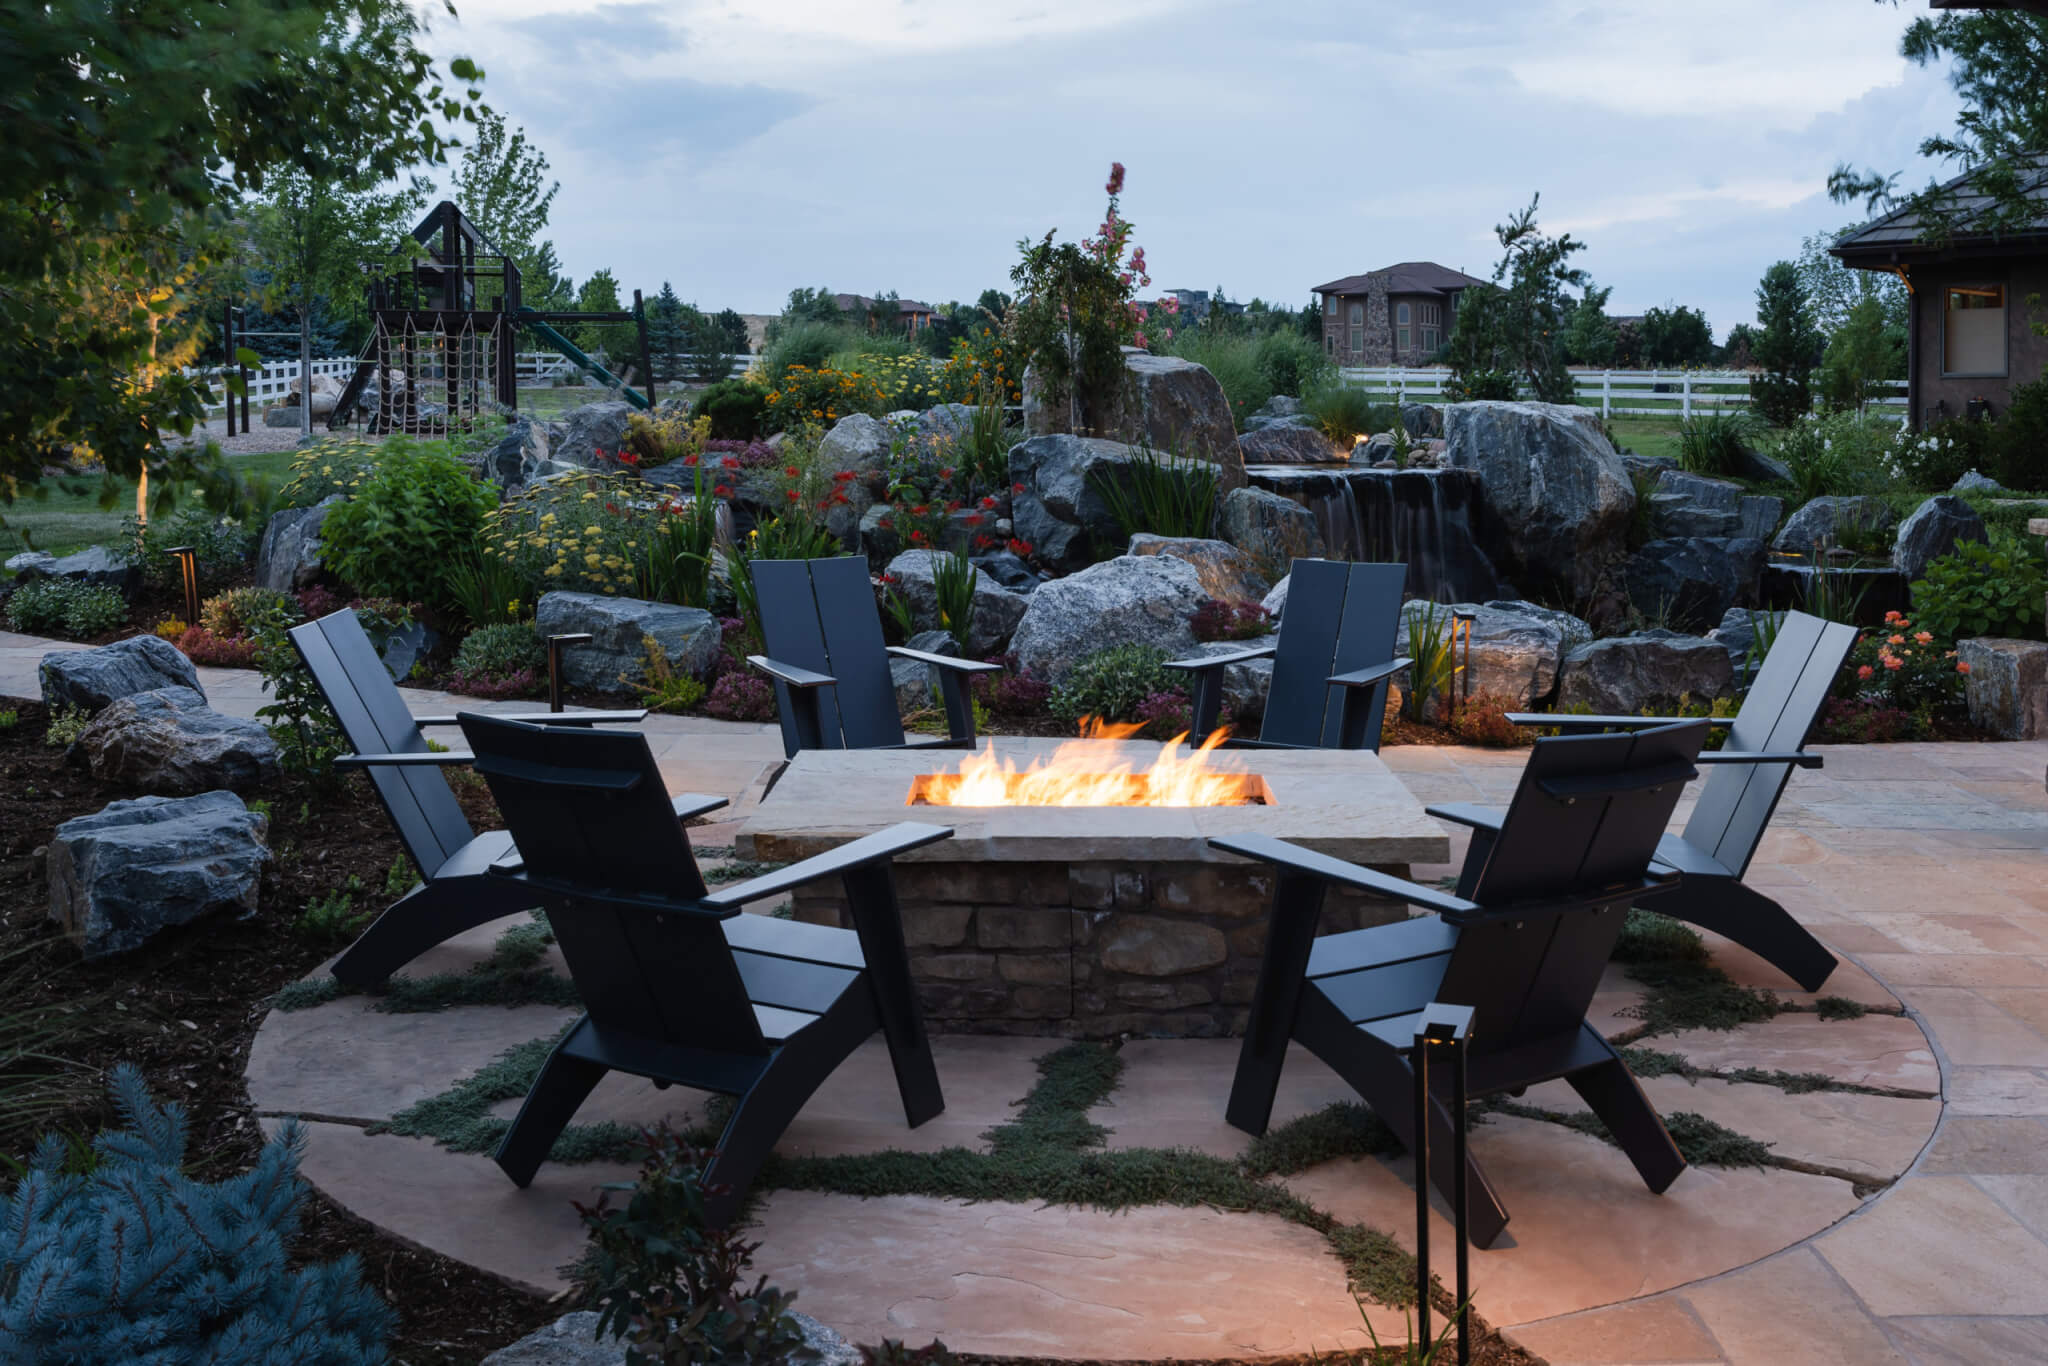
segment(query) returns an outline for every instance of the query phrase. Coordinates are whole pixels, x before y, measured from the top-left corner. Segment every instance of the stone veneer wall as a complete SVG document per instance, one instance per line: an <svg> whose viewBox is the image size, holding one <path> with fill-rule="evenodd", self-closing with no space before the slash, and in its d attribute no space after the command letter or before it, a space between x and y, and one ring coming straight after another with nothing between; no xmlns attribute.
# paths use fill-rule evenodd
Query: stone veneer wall
<svg viewBox="0 0 2048 1366"><path fill-rule="evenodd" d="M911 963L930 1025L945 1031L1098 1038L1129 1034L1204 1037L1242 1034L1265 942L1274 878L1271 868L1248 864L998 863L899 863L895 869ZM1324 905L1319 931L1329 933L1405 919L1407 907L1345 889L1332 889ZM806 886L793 899L798 920L847 926L847 909L837 881Z"/></svg>

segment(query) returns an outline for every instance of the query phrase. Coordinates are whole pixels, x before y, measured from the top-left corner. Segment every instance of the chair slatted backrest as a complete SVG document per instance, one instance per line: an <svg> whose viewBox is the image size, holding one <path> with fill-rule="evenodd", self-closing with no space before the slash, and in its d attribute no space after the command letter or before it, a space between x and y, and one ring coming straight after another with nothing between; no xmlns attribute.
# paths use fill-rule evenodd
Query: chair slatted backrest
<svg viewBox="0 0 2048 1366"><path fill-rule="evenodd" d="M820 729L827 748L876 748L903 744L905 739L890 673L886 646L864 556L848 556L808 561L754 560L749 566L758 600L767 656L777 661L834 677L836 686L818 689ZM798 741L786 705L780 712L786 746L793 752Z"/></svg>
<svg viewBox="0 0 2048 1366"><path fill-rule="evenodd" d="M1555 900L1564 904L1504 918L1481 917L1462 929L1438 992L1439 999L1475 1007L1474 1047L1483 1052L1505 1051L1525 1042L1575 1031L1582 1022L1623 921L1623 908L1572 907L1571 899L1641 883L1708 731L1705 721L1687 721L1633 733L1548 738L1537 742L1471 899L1490 909Z"/></svg>
<svg viewBox="0 0 2048 1366"><path fill-rule="evenodd" d="M427 752L428 746L381 658L351 608L293 627L288 633L353 751L360 754ZM371 766L366 771L407 852L422 877L429 880L444 863L471 840L475 834L441 771L430 766Z"/></svg>
<svg viewBox="0 0 2048 1366"><path fill-rule="evenodd" d="M1787 612L1723 745L1728 752L1791 752L1800 748L1820 713L1830 689L1856 639L1856 628L1798 612ZM1708 853L1739 877L1744 874L1790 777L1791 764L1717 764L1705 782L1683 835L1687 842Z"/></svg>
<svg viewBox="0 0 2048 1366"><path fill-rule="evenodd" d="M644 734L529 724L463 712L461 727L518 848L525 876L548 907L550 924L592 1020L601 1028L670 1044L762 1055L768 1050L717 916L689 909L706 890Z"/></svg>
<svg viewBox="0 0 2048 1366"><path fill-rule="evenodd" d="M1328 686L1329 677L1386 662L1395 657L1406 565L1303 559L1293 562L1260 740L1270 743L1333 749L1339 742L1344 690ZM1366 731L1369 747L1377 748L1385 700L1384 690L1374 695Z"/></svg>

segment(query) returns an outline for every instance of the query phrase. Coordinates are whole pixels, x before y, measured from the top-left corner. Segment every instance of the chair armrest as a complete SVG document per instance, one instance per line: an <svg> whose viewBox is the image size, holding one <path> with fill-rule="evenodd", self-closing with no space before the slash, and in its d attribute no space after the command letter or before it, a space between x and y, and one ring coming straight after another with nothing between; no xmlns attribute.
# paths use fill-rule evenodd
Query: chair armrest
<svg viewBox="0 0 2048 1366"><path fill-rule="evenodd" d="M1821 754L1804 751L1777 752L1721 751L1702 751L1693 761L1698 764L1769 763L1788 763L1802 768L1817 769L1823 767L1823 758Z"/></svg>
<svg viewBox="0 0 2048 1366"><path fill-rule="evenodd" d="M1328 882L1357 888L1447 914L1477 911L1477 903L1306 849L1264 834L1211 837L1207 843L1212 847L1316 877Z"/></svg>
<svg viewBox="0 0 2048 1366"><path fill-rule="evenodd" d="M1201 672L1275 655L1277 643L1269 643L1230 653L1207 657L1198 657L1166 662L1163 667L1191 672Z"/></svg>
<svg viewBox="0 0 2048 1366"><path fill-rule="evenodd" d="M1325 682L1330 685L1354 688L1375 686L1395 673L1410 666L1413 661L1408 657L1400 657L1385 663L1329 677Z"/></svg>
<svg viewBox="0 0 2048 1366"><path fill-rule="evenodd" d="M792 688L811 689L834 685L837 681L833 677L779 662L765 656L749 655L748 662L777 681Z"/></svg>
<svg viewBox="0 0 2048 1366"><path fill-rule="evenodd" d="M846 872L865 865L888 860L900 854L952 837L954 829L915 822L902 822L836 849L706 896L700 904L719 909L742 907L748 903L790 891L807 883Z"/></svg>
<svg viewBox="0 0 2048 1366"><path fill-rule="evenodd" d="M1735 718L1691 718L1590 715L1538 713L1507 713L1507 719L1511 724L1527 726L1552 726L1563 730L1580 729L1605 729L1650 727L1690 720L1705 720L1711 728L1725 728L1733 725Z"/></svg>
<svg viewBox="0 0 2048 1366"><path fill-rule="evenodd" d="M729 805L729 799L694 793L683 793L672 798L672 809L680 822Z"/></svg>
<svg viewBox="0 0 2048 1366"><path fill-rule="evenodd" d="M1428 806L1425 813L1436 818L1476 829L1498 831L1505 816L1501 809L1462 802Z"/></svg>
<svg viewBox="0 0 2048 1366"><path fill-rule="evenodd" d="M646 709L631 710L591 710L558 712L544 711L504 713L485 713L495 719L540 724L566 725L637 724L644 722L649 713ZM459 723L458 716L437 716L413 718L417 726L451 726Z"/></svg>
<svg viewBox="0 0 2048 1366"><path fill-rule="evenodd" d="M1003 665L963 659L916 650L900 646L888 646L887 653L896 657L969 674L1001 671Z"/></svg>
<svg viewBox="0 0 2048 1366"><path fill-rule="evenodd" d="M348 755L337 758L334 762L335 766L344 768L386 766L394 767L460 765L473 763L475 755L467 751L426 751L400 754L388 754Z"/></svg>

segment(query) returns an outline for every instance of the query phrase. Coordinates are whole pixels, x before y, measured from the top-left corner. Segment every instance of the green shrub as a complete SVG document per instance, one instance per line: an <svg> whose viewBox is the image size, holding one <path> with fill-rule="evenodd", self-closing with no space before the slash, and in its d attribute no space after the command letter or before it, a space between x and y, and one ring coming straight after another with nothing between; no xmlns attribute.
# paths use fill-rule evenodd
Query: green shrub
<svg viewBox="0 0 2048 1366"><path fill-rule="evenodd" d="M1203 366L1217 379L1225 394L1237 429L1243 430L1245 419L1265 404L1273 395L1274 388L1261 365L1257 340L1248 337L1212 334L1196 327L1182 331L1173 344L1173 354Z"/></svg>
<svg viewBox="0 0 2048 1366"><path fill-rule="evenodd" d="M1679 460L1681 468L1691 473L1710 476L1736 475L1743 467L1745 450L1755 433L1755 419L1739 410L1725 412L1706 412L1682 420L1679 430Z"/></svg>
<svg viewBox="0 0 2048 1366"><path fill-rule="evenodd" d="M379 459L380 444L361 437L330 436L321 438L292 459L290 477L277 496L284 507L311 507L332 494L352 494L363 483ZM392 437L384 445L408 444L409 438Z"/></svg>
<svg viewBox="0 0 2048 1366"><path fill-rule="evenodd" d="M281 763L288 773L321 778L331 771L333 759L347 751L347 744L333 715L283 627L274 621L260 625L255 635L255 662L272 700L255 711L279 746ZM380 656L393 634L414 623L411 611L404 605L387 601L359 602L352 610Z"/></svg>
<svg viewBox="0 0 2048 1366"><path fill-rule="evenodd" d="M1997 419L1991 435L1990 474L2008 488L2031 491L2048 490L2048 375L2029 383L2013 386L2007 411Z"/></svg>
<svg viewBox="0 0 2048 1366"><path fill-rule="evenodd" d="M546 648L533 627L522 624L499 624L480 627L465 637L455 656L453 668L464 675L504 679L524 669L539 672L546 668Z"/></svg>
<svg viewBox="0 0 2048 1366"><path fill-rule="evenodd" d="M90 723L92 715L85 707L74 704L66 704L51 714L46 726L45 745L54 748L64 748L73 743Z"/></svg>
<svg viewBox="0 0 2048 1366"><path fill-rule="evenodd" d="M252 1170L211 1185L186 1176L187 1124L181 1106L154 1104L136 1067L124 1063L113 1072L112 1089L125 1126L97 1134L81 1174L73 1145L56 1134L45 1135L13 1193L0 1197L0 1336L16 1366L51 1366L75 1362L147 1362L162 1366L248 1366L275 1362L382 1363L393 1314L363 1282L355 1257L296 1267L291 1263L305 1188L297 1175L303 1135L295 1120L266 1142Z"/></svg>
<svg viewBox="0 0 2048 1366"><path fill-rule="evenodd" d="M115 588L72 580L41 579L19 586L7 600L7 619L11 630L30 635L55 635L78 639L101 635L125 623L129 611L125 597Z"/></svg>
<svg viewBox="0 0 2048 1366"><path fill-rule="evenodd" d="M1947 490L1965 473L1991 466L1990 451L1994 428L1990 423L1959 417L1931 425L1919 433L1901 430L1888 454L1888 468L1896 480L1905 487L1914 490Z"/></svg>
<svg viewBox="0 0 2048 1366"><path fill-rule="evenodd" d="M474 480L465 464L441 443L413 443L395 436L386 440L380 459L349 500L330 508L321 526L324 565L364 594L444 607L453 603L450 548L473 545L498 500L494 487Z"/></svg>
<svg viewBox="0 0 2048 1366"><path fill-rule="evenodd" d="M787 371L794 366L803 366L814 370L825 367L834 352L857 343L860 337L854 330L840 324L811 321L786 323L765 347L762 356L762 374L771 387L780 385Z"/></svg>
<svg viewBox="0 0 2048 1366"><path fill-rule="evenodd" d="M766 388L748 379L727 379L713 384L701 392L690 411L693 419L710 418L710 434L713 439L751 440L763 434L766 416Z"/></svg>
<svg viewBox="0 0 2048 1366"><path fill-rule="evenodd" d="M1332 443L1348 449L1358 437L1389 429L1399 422L1398 405L1377 401L1365 390L1333 381L1302 395L1302 409Z"/></svg>
<svg viewBox="0 0 2048 1366"><path fill-rule="evenodd" d="M264 624L274 621L287 626L296 624L304 617L295 599L281 591L252 586L230 590L209 599L202 606L200 624L218 637L246 637Z"/></svg>
<svg viewBox="0 0 2048 1366"><path fill-rule="evenodd" d="M132 514L125 519L117 545L127 562L138 568L146 585L160 589L182 585L181 566L166 553L170 547L191 547L202 594L238 572L252 558L260 534L248 525L219 517L204 508L187 508L167 517L154 517L145 525L138 524Z"/></svg>
<svg viewBox="0 0 2048 1366"><path fill-rule="evenodd" d="M1090 470L1088 486L1100 497L1118 526L1126 544L1130 537L1142 533L1178 538L1205 538L1211 535L1218 490L1217 466L1207 460L1178 452L1162 453L1141 445L1127 461Z"/></svg>
<svg viewBox="0 0 2048 1366"><path fill-rule="evenodd" d="M1847 413L1824 416L1809 414L1790 424L1779 439L1777 455L1791 470L1793 486L1803 502L1814 497L1847 495L1883 487L1893 478L1889 464L1897 429L1896 424L1880 418Z"/></svg>
<svg viewBox="0 0 2048 1366"><path fill-rule="evenodd" d="M1137 644L1122 644L1097 651L1076 664L1065 681L1054 689L1048 701L1048 710L1061 721L1073 725L1089 715L1108 722L1135 722L1143 719L1140 708L1155 694L1186 689L1186 675L1166 668L1167 654L1156 647Z"/></svg>
<svg viewBox="0 0 2048 1366"><path fill-rule="evenodd" d="M2001 539L2000 543L1962 542L1955 551L1928 564L1925 576L1911 585L1915 619L1921 629L1946 642L1984 636L2035 639L2043 638L2044 591L2048 591L2048 575L2039 538L2029 538L2032 544Z"/></svg>
<svg viewBox="0 0 2048 1366"><path fill-rule="evenodd" d="M1256 340L1255 361L1271 395L1299 397L1327 383L1334 378L1335 364L1315 340L1293 330L1267 331Z"/></svg>

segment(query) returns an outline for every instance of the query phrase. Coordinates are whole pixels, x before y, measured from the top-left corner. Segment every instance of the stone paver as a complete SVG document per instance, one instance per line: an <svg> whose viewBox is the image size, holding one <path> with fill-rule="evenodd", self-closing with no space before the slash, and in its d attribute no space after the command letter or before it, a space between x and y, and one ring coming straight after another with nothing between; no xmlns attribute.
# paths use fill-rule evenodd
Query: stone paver
<svg viewBox="0 0 2048 1366"><path fill-rule="evenodd" d="M1652 1046L1682 1054L1695 1065L1709 1070L1730 1070L1747 1066L1798 1073L1818 1072L1844 1083L1938 1095L1940 1087L1939 1071L1924 1034L1914 1020L1874 1013L1857 1019L1827 1020L1813 1014L1784 1014L1770 1020L1725 1030L1694 1029L1645 1041Z"/></svg>

